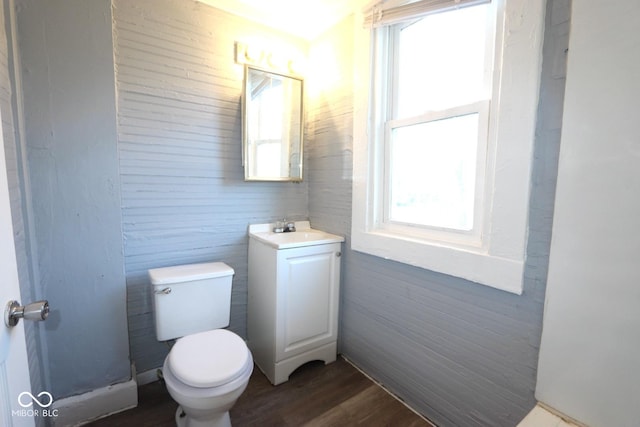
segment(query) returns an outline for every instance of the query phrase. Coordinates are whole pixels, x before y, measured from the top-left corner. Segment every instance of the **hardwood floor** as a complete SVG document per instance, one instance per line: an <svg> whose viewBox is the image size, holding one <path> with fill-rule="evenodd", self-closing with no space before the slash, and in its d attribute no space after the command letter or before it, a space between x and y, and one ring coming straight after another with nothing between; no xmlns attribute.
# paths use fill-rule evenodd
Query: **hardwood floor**
<svg viewBox="0 0 640 427"><path fill-rule="evenodd" d="M234 427L255 426L293 427L306 426L373 426L434 427L407 408L362 374L341 357L335 362L326 366L321 362L315 362L305 365L292 374L288 382L274 388L256 366L246 390L231 411L231 420ZM167 393L163 383L157 382L139 387L139 407L90 423L91 427L166 427L173 427L177 405Z"/></svg>

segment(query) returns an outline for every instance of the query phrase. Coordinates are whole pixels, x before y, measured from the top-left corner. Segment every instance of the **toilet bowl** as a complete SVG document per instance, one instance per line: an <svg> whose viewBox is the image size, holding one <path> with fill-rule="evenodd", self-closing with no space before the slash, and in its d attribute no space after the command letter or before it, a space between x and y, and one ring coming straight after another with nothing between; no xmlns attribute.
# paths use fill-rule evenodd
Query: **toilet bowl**
<svg viewBox="0 0 640 427"><path fill-rule="evenodd" d="M179 405L176 414L176 424L180 427L231 427L229 411L246 388L253 369L253 360L247 346L240 337L229 331L221 329L192 334L179 339L166 358L163 367L163 373L167 389L172 397Z"/></svg>
<svg viewBox="0 0 640 427"><path fill-rule="evenodd" d="M163 374L168 392L179 405L176 415L176 424L180 427L231 427L229 411L246 388L253 369L252 355L243 339L234 333L223 328L229 326L232 280L234 270L223 262L214 262L161 268L149 270L157 339L161 342L178 338L164 361Z"/></svg>

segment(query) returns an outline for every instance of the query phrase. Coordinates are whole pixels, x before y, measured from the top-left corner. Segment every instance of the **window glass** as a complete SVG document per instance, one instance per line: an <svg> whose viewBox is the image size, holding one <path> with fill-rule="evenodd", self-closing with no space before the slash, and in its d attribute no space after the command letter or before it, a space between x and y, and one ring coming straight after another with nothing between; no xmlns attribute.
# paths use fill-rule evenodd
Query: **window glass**
<svg viewBox="0 0 640 427"><path fill-rule="evenodd" d="M392 131L389 156L390 162L390 199L389 220L395 222L409 223L418 225L469 231L473 228L477 146L478 136L478 114L470 114L456 117L397 128Z"/></svg>
<svg viewBox="0 0 640 427"><path fill-rule="evenodd" d="M397 46L396 59L389 62L389 71L395 84L391 86L394 114L387 118L391 131L386 135L387 155L385 222L390 222L461 231L472 231L475 223L476 201L476 183L484 183L484 176L476 176L486 170L477 164L486 160L484 155L477 157L479 144L486 140L486 135L480 135L480 120L488 121L488 116L459 110L489 97L486 47L493 33L488 26L488 4L428 15L409 24L398 24L392 31L397 37L390 39L391 46ZM434 112L440 117L436 120L429 114Z"/></svg>
<svg viewBox="0 0 640 427"><path fill-rule="evenodd" d="M399 34L397 70L397 109L396 117L405 117L417 115L427 111L439 110L488 98L488 89L485 84L487 74L485 69L488 21L488 5L485 4L431 15L409 25L404 24Z"/></svg>

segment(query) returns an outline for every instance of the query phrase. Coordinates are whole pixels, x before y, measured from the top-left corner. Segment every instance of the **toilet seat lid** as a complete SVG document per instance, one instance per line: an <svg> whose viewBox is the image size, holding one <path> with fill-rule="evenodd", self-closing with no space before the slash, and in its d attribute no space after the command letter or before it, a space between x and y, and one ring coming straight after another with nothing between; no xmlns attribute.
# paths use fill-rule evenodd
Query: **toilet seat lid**
<svg viewBox="0 0 640 427"><path fill-rule="evenodd" d="M248 362L249 356L249 351L243 339L234 333L223 329L195 333L181 338L173 346L168 356L171 370L178 379L189 386L201 388L215 387L230 382L242 374Z"/></svg>

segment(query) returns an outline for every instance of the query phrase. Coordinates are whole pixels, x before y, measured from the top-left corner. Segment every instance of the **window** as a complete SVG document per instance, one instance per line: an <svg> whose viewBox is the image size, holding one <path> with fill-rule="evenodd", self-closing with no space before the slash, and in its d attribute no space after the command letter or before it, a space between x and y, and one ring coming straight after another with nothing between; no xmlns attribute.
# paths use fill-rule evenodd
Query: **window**
<svg viewBox="0 0 640 427"><path fill-rule="evenodd" d="M387 80L386 91L380 99L387 99L388 104L377 105L381 110L381 121L385 126L384 135L380 135L385 148L384 182L381 191L382 224L384 228L409 235L418 235L437 239L436 230L449 230L444 236L446 240L479 242L482 197L477 196L483 192L489 112L494 33L491 4L480 4L464 8L434 13L408 23L402 22L380 30L380 41L388 53L387 60L378 67Z"/></svg>
<svg viewBox="0 0 640 427"><path fill-rule="evenodd" d="M356 46L371 46L356 59L356 75L371 75L370 86L356 85L356 113L354 119L354 185L352 247L360 251L456 276L516 293L521 293L526 240L530 169L537 101L544 2L539 0L420 0L384 8L386 3L367 15L365 29L357 33ZM520 17L511 11L523 11Z"/></svg>

